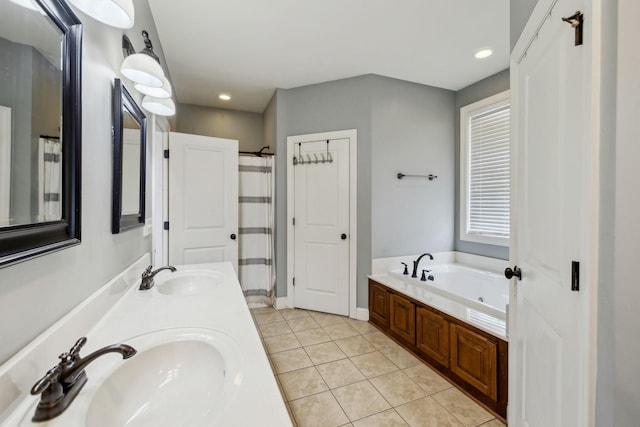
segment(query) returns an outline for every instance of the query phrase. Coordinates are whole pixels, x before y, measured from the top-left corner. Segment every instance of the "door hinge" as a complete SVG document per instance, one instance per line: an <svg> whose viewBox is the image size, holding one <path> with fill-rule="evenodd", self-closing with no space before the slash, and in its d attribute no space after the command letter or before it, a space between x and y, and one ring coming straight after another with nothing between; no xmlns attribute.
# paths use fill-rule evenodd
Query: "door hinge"
<svg viewBox="0 0 640 427"><path fill-rule="evenodd" d="M165 230L169 230L169 221L164 221L163 224L163 229Z"/></svg>
<svg viewBox="0 0 640 427"><path fill-rule="evenodd" d="M295 285L295 276L292 280L292 283L294 287Z"/></svg>
<svg viewBox="0 0 640 427"><path fill-rule="evenodd" d="M166 148L163 152L163 156L165 159L169 159L169 150L167 149Z"/></svg>
<svg viewBox="0 0 640 427"><path fill-rule="evenodd" d="M292 220L292 225L295 226L295 216Z"/></svg>

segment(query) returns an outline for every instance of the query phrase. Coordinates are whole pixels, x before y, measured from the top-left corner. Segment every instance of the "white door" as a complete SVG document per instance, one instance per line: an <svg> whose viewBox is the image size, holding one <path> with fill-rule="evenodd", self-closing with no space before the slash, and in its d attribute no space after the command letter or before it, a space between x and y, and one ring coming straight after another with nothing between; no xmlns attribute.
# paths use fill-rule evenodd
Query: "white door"
<svg viewBox="0 0 640 427"><path fill-rule="evenodd" d="M11 165L11 136L12 132L11 119L11 108L0 105L0 226L6 225L10 225L10 197Z"/></svg>
<svg viewBox="0 0 640 427"><path fill-rule="evenodd" d="M513 150L514 171L511 262L521 268L522 280L513 282L511 306L510 361L509 425L537 427L588 426L589 354L590 330L588 312L589 285L594 278L588 276L590 260L590 152L592 143L590 129L591 82L590 61L591 55L590 24L596 20L587 8L587 0L558 0L548 15L553 0L542 0L538 5L523 35L512 55L512 103L514 107ZM571 16L578 9L585 14L584 45L574 46L574 29L560 18ZM580 290L572 290L572 261L579 262Z"/></svg>
<svg viewBox="0 0 640 427"><path fill-rule="evenodd" d="M237 271L238 179L238 141L171 132L169 142L169 264L190 264L231 261Z"/></svg>
<svg viewBox="0 0 640 427"><path fill-rule="evenodd" d="M297 163L293 168L295 236L294 263L294 276L295 282L294 303L296 307L349 316L349 251L350 247L349 212L349 167L350 139L338 139L296 143L294 149Z"/></svg>

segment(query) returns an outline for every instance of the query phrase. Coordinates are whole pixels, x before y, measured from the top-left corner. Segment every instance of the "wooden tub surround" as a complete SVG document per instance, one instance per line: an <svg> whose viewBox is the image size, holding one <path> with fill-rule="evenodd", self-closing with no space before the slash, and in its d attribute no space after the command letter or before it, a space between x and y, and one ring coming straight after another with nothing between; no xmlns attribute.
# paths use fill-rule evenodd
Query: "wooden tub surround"
<svg viewBox="0 0 640 427"><path fill-rule="evenodd" d="M383 332L435 369L469 395L504 420L506 419L508 373L508 343L505 341L388 287L369 278L369 321Z"/></svg>

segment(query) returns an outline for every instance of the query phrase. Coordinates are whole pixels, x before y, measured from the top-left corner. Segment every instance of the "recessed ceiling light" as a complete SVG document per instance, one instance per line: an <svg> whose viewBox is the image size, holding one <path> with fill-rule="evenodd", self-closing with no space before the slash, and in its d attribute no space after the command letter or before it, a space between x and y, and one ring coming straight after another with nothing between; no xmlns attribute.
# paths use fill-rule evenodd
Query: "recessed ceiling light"
<svg viewBox="0 0 640 427"><path fill-rule="evenodd" d="M475 51L474 55L476 59L483 59L488 57L492 55L493 52L492 49L488 48L482 48Z"/></svg>
<svg viewBox="0 0 640 427"><path fill-rule="evenodd" d="M227 101L231 100L231 95L230 95L226 93L223 93L219 94L219 99L224 100L222 101Z"/></svg>

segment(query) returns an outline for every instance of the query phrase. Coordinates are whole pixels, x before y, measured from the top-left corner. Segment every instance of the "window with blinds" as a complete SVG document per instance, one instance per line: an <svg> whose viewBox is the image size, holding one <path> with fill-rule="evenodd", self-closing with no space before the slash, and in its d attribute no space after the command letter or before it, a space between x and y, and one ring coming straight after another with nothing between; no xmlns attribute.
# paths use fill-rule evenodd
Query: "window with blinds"
<svg viewBox="0 0 640 427"><path fill-rule="evenodd" d="M508 246L510 227L510 107L509 92L507 91L461 108L461 184L460 239L470 241Z"/></svg>

